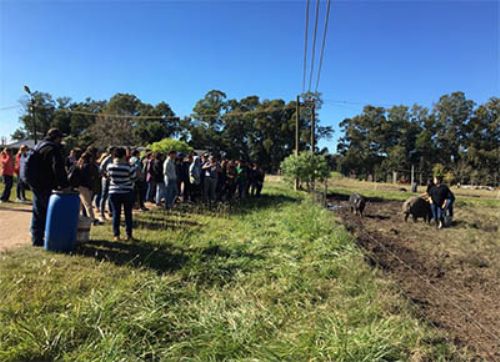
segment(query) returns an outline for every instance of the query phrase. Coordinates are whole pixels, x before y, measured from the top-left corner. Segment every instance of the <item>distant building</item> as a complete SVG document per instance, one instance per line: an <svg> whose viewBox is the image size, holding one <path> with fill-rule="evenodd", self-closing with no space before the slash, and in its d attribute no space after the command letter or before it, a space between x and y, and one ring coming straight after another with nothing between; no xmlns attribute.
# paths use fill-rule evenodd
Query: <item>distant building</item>
<svg viewBox="0 0 500 362"><path fill-rule="evenodd" d="M22 145L26 145L27 147L31 149L34 148L35 144L34 140L32 139L25 139L27 140L22 140L11 143L6 145L6 147L13 149L19 149Z"/></svg>

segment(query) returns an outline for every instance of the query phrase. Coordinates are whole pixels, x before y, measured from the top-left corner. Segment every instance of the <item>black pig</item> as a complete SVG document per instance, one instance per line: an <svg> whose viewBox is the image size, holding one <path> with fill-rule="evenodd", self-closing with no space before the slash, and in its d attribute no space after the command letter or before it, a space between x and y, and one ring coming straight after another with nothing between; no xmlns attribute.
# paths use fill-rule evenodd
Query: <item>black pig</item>
<svg viewBox="0 0 500 362"><path fill-rule="evenodd" d="M354 193L350 195L349 201L351 212L357 215L363 216L363 212L366 204L366 201L364 197L357 193Z"/></svg>

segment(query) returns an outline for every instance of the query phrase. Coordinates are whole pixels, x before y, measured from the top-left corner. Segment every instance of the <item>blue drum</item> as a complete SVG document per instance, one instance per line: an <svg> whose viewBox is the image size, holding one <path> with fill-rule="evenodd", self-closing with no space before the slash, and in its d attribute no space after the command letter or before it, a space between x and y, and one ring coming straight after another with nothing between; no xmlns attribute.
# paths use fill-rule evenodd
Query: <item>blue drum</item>
<svg viewBox="0 0 500 362"><path fill-rule="evenodd" d="M80 206L80 201L78 192L54 192L50 197L47 212L44 248L49 251L64 252L69 252L75 249Z"/></svg>

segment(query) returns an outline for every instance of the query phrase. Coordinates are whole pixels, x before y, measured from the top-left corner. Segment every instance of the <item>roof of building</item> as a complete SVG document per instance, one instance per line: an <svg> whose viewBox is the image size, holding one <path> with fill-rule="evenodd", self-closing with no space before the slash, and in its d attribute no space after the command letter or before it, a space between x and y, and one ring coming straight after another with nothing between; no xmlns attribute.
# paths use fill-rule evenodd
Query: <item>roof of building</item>
<svg viewBox="0 0 500 362"><path fill-rule="evenodd" d="M6 145L6 147L11 148L15 148L13 149L19 148L23 145L25 145L29 148L34 148L35 144L34 140L32 139L25 139L27 140L22 140L11 143Z"/></svg>

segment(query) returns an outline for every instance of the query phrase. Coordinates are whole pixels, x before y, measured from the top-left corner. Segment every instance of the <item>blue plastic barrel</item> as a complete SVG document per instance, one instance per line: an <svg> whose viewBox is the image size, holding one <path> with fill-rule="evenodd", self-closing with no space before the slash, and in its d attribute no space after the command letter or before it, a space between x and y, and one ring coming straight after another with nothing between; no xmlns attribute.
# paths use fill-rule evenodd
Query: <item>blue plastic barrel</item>
<svg viewBox="0 0 500 362"><path fill-rule="evenodd" d="M44 248L49 251L64 252L69 252L74 250L76 243L78 221L79 219L80 201L78 192L54 192L50 197L47 212Z"/></svg>

